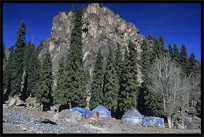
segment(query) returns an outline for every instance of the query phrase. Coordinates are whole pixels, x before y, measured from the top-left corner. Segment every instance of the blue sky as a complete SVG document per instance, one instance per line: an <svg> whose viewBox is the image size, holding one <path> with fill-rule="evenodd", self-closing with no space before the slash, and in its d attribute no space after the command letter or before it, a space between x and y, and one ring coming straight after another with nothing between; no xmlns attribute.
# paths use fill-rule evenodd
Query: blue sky
<svg viewBox="0 0 204 137"><path fill-rule="evenodd" d="M201 7L200 3L103 3L103 6L108 6L115 14L119 14L121 18L136 25L136 26L144 36L148 36L150 34L153 36L159 37L160 35L164 38L165 47L168 47L169 42L173 48L174 42L176 42L180 50L182 43L187 47L188 56L190 56L191 52L194 52L197 60L201 61ZM36 47L39 44L41 40L45 41L50 36L52 27L52 23L53 17L57 15L61 11L65 11L69 12L73 4L76 10L81 7L82 3L3 3L3 39L6 49L15 44L18 28L21 22L21 20L25 20L26 24L26 41L32 41ZM86 8L89 3L83 3Z"/></svg>

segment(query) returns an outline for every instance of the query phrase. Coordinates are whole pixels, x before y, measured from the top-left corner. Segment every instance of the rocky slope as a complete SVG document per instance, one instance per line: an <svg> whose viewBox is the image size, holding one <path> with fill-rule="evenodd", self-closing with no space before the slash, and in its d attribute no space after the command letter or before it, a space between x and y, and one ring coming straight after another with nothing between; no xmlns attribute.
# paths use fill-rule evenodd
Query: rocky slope
<svg viewBox="0 0 204 137"><path fill-rule="evenodd" d="M83 34L82 32L83 53L84 69L89 71L90 77L89 83L87 85L87 92L89 92L91 86L92 80L92 75L94 67L94 64L98 50L101 49L104 60L104 64L106 64L107 57L109 53L109 46L114 52L117 47L117 41L121 46L121 50L123 53L128 44L129 39L134 43L135 43L138 54L138 59L140 59L141 48L140 45L144 37L139 31L134 24L126 22L124 19L120 18L119 14L115 15L108 7L101 7L96 3L92 3L94 4L89 4L87 8L85 8L82 19L83 23ZM44 47L39 55L39 59L42 60L46 53L48 48L51 55L53 66L53 90L56 85L56 79L58 68L59 60L63 57L67 58L67 53L69 49L71 31L73 27L74 13L70 11L69 13L65 12L62 12L58 15L53 18L53 25L51 35L51 37L47 39L44 43ZM141 84L141 73L140 69L139 69L138 78L138 83Z"/></svg>

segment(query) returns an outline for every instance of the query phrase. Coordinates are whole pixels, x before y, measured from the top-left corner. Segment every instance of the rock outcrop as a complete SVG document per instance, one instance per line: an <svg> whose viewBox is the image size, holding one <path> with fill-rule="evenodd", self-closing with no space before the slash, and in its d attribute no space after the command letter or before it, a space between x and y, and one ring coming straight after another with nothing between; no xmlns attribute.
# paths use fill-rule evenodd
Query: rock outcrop
<svg viewBox="0 0 204 137"><path fill-rule="evenodd" d="M98 3L88 4L88 7L84 10L82 18L83 26L82 25L83 34L82 32L83 53L84 69L89 71L90 77L89 83L87 85L87 93L90 90L92 81L92 75L94 68L94 63L96 58L97 52L101 49L104 61L104 68L105 68L107 57L109 53L109 46L114 52L117 47L118 42L121 46L120 48L123 54L128 43L130 39L136 46L138 54L138 59L140 59L141 48L140 45L144 37L139 31L134 24L126 22L125 20L120 18L119 14L115 15L108 7L100 7ZM68 49L69 51L70 39L71 31L73 27L74 14L71 10L69 13L65 12L58 13L60 15L55 16L53 20L53 25L51 35L51 37L47 39L44 43L44 47L39 55L39 59L42 60L45 56L47 48L51 54L52 61L53 65L52 69L53 71L53 90L56 85L56 78L58 70L59 60L63 57L67 58ZM141 77L141 72L138 65L138 81L139 85L142 82Z"/></svg>

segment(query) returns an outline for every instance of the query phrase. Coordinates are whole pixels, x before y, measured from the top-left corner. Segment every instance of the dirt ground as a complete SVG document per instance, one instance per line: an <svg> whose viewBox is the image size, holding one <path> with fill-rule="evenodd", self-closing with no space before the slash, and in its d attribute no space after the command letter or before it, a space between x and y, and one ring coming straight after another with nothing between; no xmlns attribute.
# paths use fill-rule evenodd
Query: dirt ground
<svg viewBox="0 0 204 137"><path fill-rule="evenodd" d="M83 124L88 122L92 122L94 121L98 123L98 124L103 123L109 123L113 126L111 127L115 127L121 130L132 129L130 130L135 130L137 133L142 134L178 134L201 134L201 129L171 129L167 128L149 127L143 127L139 125L135 125L129 124L120 123L120 120L114 119L100 119L86 118L88 119L83 119L79 121L78 122L78 123ZM34 110L23 108L19 108L11 107L13 108L8 108L12 110L13 110L27 114L35 116L41 116L39 117L46 116L52 115L46 112L42 112L38 110ZM4 131L8 131L9 128L11 134L13 132L18 133L26 133L26 130L25 132L20 130L13 129L7 125L3 123L3 133L5 133ZM6 129L8 130L5 130Z"/></svg>
<svg viewBox="0 0 204 137"><path fill-rule="evenodd" d="M201 133L201 129L172 129L166 128L150 127L142 127L141 125L137 125L129 124L120 123L120 120L114 119L98 119L97 122L100 123L104 122L106 123L110 123L114 126L112 127L117 127L118 129L123 130L129 129L137 131L137 133L142 134L153 134L157 133L162 134L199 134ZM92 121L92 119L90 118L88 119L83 119L77 122L79 123L83 123Z"/></svg>

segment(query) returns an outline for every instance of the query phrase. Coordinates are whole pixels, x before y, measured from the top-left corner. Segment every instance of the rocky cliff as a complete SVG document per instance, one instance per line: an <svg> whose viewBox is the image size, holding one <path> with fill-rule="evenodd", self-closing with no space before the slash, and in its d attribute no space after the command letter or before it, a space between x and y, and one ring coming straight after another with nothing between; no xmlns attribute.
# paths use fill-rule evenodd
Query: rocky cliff
<svg viewBox="0 0 204 137"><path fill-rule="evenodd" d="M141 48L140 45L144 37L139 31L134 24L126 22L124 19L120 18L119 14L115 15L108 7L101 7L96 3L92 3L94 4L89 4L87 8L85 8L82 19L83 23L83 28L82 26L83 31L82 35L83 41L82 39L83 45L83 53L84 69L89 71L90 77L89 83L87 85L87 89L88 93L92 82L92 75L94 67L94 64L98 50L101 49L104 60L104 64L106 64L107 56L109 53L109 46L114 52L117 47L117 41L121 46L121 50L123 53L128 44L129 39L134 43L135 43L138 54L138 59L140 59ZM54 17L53 21L53 25L51 35L51 37L47 39L44 43L44 47L39 55L39 59L42 60L46 53L48 48L51 55L53 66L53 89L56 85L56 76L57 76L59 60L60 60L62 56L67 57L67 53L69 49L71 32L73 25L74 13L70 11L69 13L65 12L62 12L58 15ZM140 69L139 69L138 78L138 83L141 84L141 73Z"/></svg>

